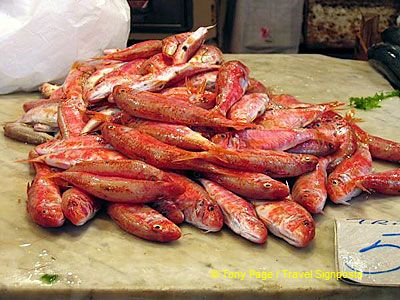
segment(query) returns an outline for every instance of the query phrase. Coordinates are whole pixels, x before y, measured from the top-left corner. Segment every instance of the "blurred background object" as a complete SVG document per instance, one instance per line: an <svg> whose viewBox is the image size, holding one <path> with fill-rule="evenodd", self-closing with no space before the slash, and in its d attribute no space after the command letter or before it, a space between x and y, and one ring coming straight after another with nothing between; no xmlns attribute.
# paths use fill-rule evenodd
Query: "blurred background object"
<svg viewBox="0 0 400 300"><path fill-rule="evenodd" d="M217 0L150 0L144 1L128 0L128 3L131 8L131 31L130 38L131 42L138 40L161 39L172 34L193 31L199 27L204 26L209 26L217 24ZM209 29L207 39L217 39L217 28Z"/></svg>
<svg viewBox="0 0 400 300"><path fill-rule="evenodd" d="M378 30L381 32L387 27L396 23L396 19L399 15L400 1L396 0L307 0L305 4L304 31L304 42L301 48L301 52L312 53L321 53L336 56L341 56L351 58L356 41L356 34L361 26L362 16L375 15L379 16Z"/></svg>
<svg viewBox="0 0 400 300"><path fill-rule="evenodd" d="M232 37L230 47L231 52L236 53L297 53L301 38L301 33L303 14L303 8L304 0L272 0L268 1L260 0L238 0L236 3L236 12L232 30Z"/></svg>
<svg viewBox="0 0 400 300"><path fill-rule="evenodd" d="M208 32L207 43L217 44L225 53L317 53L346 58L354 58L354 51L357 58L366 59L365 47L362 52L362 43L360 39L367 40L366 49L375 41L377 32L381 32L389 26L396 25L400 10L400 0L244 0L152 0L142 1L128 0L131 10L131 24L130 45L138 40L153 39L159 39L171 34L194 30L201 26L218 25Z"/></svg>

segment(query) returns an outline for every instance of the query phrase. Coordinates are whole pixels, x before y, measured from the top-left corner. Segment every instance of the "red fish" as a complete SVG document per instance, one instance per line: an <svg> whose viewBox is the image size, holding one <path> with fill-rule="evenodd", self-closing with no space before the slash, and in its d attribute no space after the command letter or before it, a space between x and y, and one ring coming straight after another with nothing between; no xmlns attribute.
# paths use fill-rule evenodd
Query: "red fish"
<svg viewBox="0 0 400 300"><path fill-rule="evenodd" d="M346 204L351 198L355 197L361 193L361 189L357 187L354 178L369 174L372 172L372 159L367 145L359 142L358 148L352 156L343 160L328 177L327 186L327 190L329 197L334 203L341 204Z"/></svg>
<svg viewBox="0 0 400 300"><path fill-rule="evenodd" d="M267 227L269 231L273 233L274 235L283 239L290 244L297 247L306 247L313 239L315 235L315 224L311 215L300 205L293 201L284 200L280 201L261 201L254 203L257 214Z"/></svg>
<svg viewBox="0 0 400 300"><path fill-rule="evenodd" d="M340 145L338 140L334 138L330 139L320 139L322 140L313 139L306 141L287 150L287 152L291 153L304 154L308 154L320 157L323 156L327 156L332 154L336 152L338 149Z"/></svg>
<svg viewBox="0 0 400 300"><path fill-rule="evenodd" d="M100 161L86 161L80 162L72 167L67 171L74 172L83 172L90 173L98 175L107 176L135 179L147 180L152 181L171 181L167 173L154 167L139 160L102 160Z"/></svg>
<svg viewBox="0 0 400 300"><path fill-rule="evenodd" d="M27 211L33 221L37 224L44 227L59 227L63 225L65 220L61 205L61 196L59 188L53 180L47 177L52 174L50 167L39 163L33 163L35 169L37 174L35 178L31 184L28 184L27 191ZM35 153L31 152L30 154L30 158L34 158Z"/></svg>
<svg viewBox="0 0 400 300"><path fill-rule="evenodd" d="M329 163L329 159L321 158L318 163L315 170L305 174L301 175L296 181L292 189L292 196L294 201L298 203L310 212L315 214L322 213L327 197L326 183L327 179L327 174L326 170Z"/></svg>
<svg viewBox="0 0 400 300"><path fill-rule="evenodd" d="M40 155L48 154L62 151L75 149L102 148L110 148L111 146L106 143L103 138L99 136L88 135L86 136L73 137L68 139L60 139L62 140L55 139L37 146L35 147L35 151Z"/></svg>
<svg viewBox="0 0 400 300"><path fill-rule="evenodd" d="M170 200L161 200L159 201L153 202L150 206L159 212L164 216L176 224L180 224L185 221L184 220L185 218L183 213L177 206L174 201Z"/></svg>
<svg viewBox="0 0 400 300"><path fill-rule="evenodd" d="M189 127L182 125L178 125L167 123L136 119L135 119L128 123L128 127L134 128L155 138L165 143L185 149L192 150L200 150L221 149L221 147L211 142L206 138L199 133L190 129Z"/></svg>
<svg viewBox="0 0 400 300"><path fill-rule="evenodd" d="M127 204L113 203L108 206L107 212L114 221L124 230L134 235L147 240L161 242L170 242L179 239L181 235L180 229L172 222L153 209L143 204Z"/></svg>
<svg viewBox="0 0 400 300"><path fill-rule="evenodd" d="M162 42L159 40L149 40L134 44L131 46L121 50L99 57L96 59L108 60L127 61L131 61L135 59L142 58L147 58L152 56L160 52L162 48Z"/></svg>
<svg viewBox="0 0 400 300"><path fill-rule="evenodd" d="M217 96L216 100L217 104L216 109L224 116L226 116L227 112L234 104L240 100L245 93L248 87L249 81L248 77L250 71L245 65L238 61L229 61L224 63L221 67L218 74L216 84L216 90Z"/></svg>
<svg viewBox="0 0 400 300"><path fill-rule="evenodd" d="M217 184L207 179L200 179L200 181L207 191L210 196L220 207L224 216L224 222L231 230L252 242L259 244L265 243L267 238L267 230L262 222L258 218L253 206L248 202Z"/></svg>
<svg viewBox="0 0 400 300"><path fill-rule="evenodd" d="M222 212L218 205L211 199L203 187L184 176L173 173L168 173L173 182L177 183L185 188L185 192L175 200L176 205L182 210L186 222L200 229L205 230L208 232L215 232L220 231L223 225L223 217Z"/></svg>
<svg viewBox="0 0 400 300"><path fill-rule="evenodd" d="M203 172L214 172L221 173L225 172L225 169L203 160L201 158L214 154L209 154L206 152L190 152L161 142L150 136L132 128L115 124L107 123L102 126L102 136L119 151L131 158L135 159L139 157L146 162L158 168L165 169L172 169L191 170Z"/></svg>
<svg viewBox="0 0 400 300"><path fill-rule="evenodd" d="M310 124L323 114L327 110L331 109L330 105L317 105L309 107L304 108L300 108L278 109L268 110L260 117L255 120L256 123L263 126L265 128L301 128L306 126Z"/></svg>
<svg viewBox="0 0 400 300"><path fill-rule="evenodd" d="M67 169L81 161L107 160L117 160L126 159L126 157L118 152L113 150L98 148L90 148L88 149L68 149L64 151L60 152L51 153L42 155L29 161L30 162L43 162L50 166L51 166L63 169Z"/></svg>
<svg viewBox="0 0 400 300"><path fill-rule="evenodd" d="M65 191L62 195L62 200L61 204L62 206L62 210L66 218L72 223L77 226L81 226L94 217L97 212L101 207L101 203L97 200L89 195L80 190L76 188L72 188Z"/></svg>
<svg viewBox="0 0 400 300"><path fill-rule="evenodd" d="M382 194L393 195L400 195L400 169L393 170L370 174L355 178L354 180L357 186L361 188L362 190L366 190L370 192L377 192Z"/></svg>
<svg viewBox="0 0 400 300"><path fill-rule="evenodd" d="M194 57L190 58L189 63L202 63L213 64L218 65L223 63L224 59L223 60L223 55L220 49L215 46L211 45L202 45L193 56Z"/></svg>
<svg viewBox="0 0 400 300"><path fill-rule="evenodd" d="M175 199L184 192L184 188L174 182L138 180L118 177L104 176L92 174L84 172L72 172L66 171L53 175L57 178L60 178L68 182L78 188L98 198L113 202L138 203L145 203L163 199Z"/></svg>
<svg viewBox="0 0 400 300"><path fill-rule="evenodd" d="M289 195L289 187L285 184L273 179L265 174L259 173L254 173L232 170L226 170L226 174L202 173L205 177L235 193L246 198L259 199L283 199Z"/></svg>
<svg viewBox="0 0 400 300"><path fill-rule="evenodd" d="M145 75L149 73L155 73L171 65L172 64L171 60L162 53L159 53L155 55L146 60L141 66L140 70L140 74Z"/></svg>
<svg viewBox="0 0 400 300"><path fill-rule="evenodd" d="M254 93L261 93L268 94L269 92L268 88L263 84L259 81L253 78L249 78L249 85L246 92L247 94Z"/></svg>
<svg viewBox="0 0 400 300"><path fill-rule="evenodd" d="M177 50L180 44L181 44L188 38L191 33L192 32L184 32L186 33L175 34L177 35L172 35L167 37L162 40L162 53L166 56L172 58Z"/></svg>
<svg viewBox="0 0 400 300"><path fill-rule="evenodd" d="M363 130L353 122L349 122L349 124L359 139L368 144L370 152L373 158L375 158L393 162L400 163L400 143L393 141L385 139L369 134Z"/></svg>
<svg viewBox="0 0 400 300"><path fill-rule="evenodd" d="M266 110L269 102L269 98L267 94L257 93L245 94L238 102L237 102L231 107L228 113L228 118L239 122L250 123L254 121L258 117L262 115Z"/></svg>
<svg viewBox="0 0 400 300"><path fill-rule="evenodd" d="M258 172L265 173L270 176L275 178L290 177L297 176L309 171L313 171L318 161L317 157L311 155L297 154L292 154L283 152L268 150L228 150L226 151L204 157L205 160L224 166L228 168L232 168L249 172Z"/></svg>
<svg viewBox="0 0 400 300"><path fill-rule="evenodd" d="M316 130L304 129L248 129L231 133L224 133L216 135L212 138L213 142L226 148L235 149L252 149L275 150L286 150L312 139L320 140L327 137Z"/></svg>
<svg viewBox="0 0 400 300"><path fill-rule="evenodd" d="M132 116L145 118L150 120L166 122L182 125L211 126L214 127L231 127L239 129L254 127L252 124L244 124L232 121L221 116L215 115L208 111L196 106L180 100L176 99L171 100L166 96L149 92L142 92L131 89L125 86L119 86L114 89L113 93L116 104L123 110Z"/></svg>
<svg viewBox="0 0 400 300"><path fill-rule="evenodd" d="M208 29L207 27L200 27L195 31L190 33L183 42L178 44L177 48L173 55L173 62L175 65L178 64L186 63L196 52L204 42Z"/></svg>

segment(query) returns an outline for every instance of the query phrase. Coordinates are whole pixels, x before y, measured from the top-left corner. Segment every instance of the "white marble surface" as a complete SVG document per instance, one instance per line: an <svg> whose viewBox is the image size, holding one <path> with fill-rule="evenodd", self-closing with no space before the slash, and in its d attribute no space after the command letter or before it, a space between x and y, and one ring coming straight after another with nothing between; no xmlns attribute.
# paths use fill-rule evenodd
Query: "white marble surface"
<svg viewBox="0 0 400 300"><path fill-rule="evenodd" d="M216 234L207 234L187 225L182 225L183 237L172 244L158 244L144 241L120 230L104 213L79 229L69 224L59 229L44 229L32 223L27 215L25 207L27 182L32 180L28 165L13 161L25 158L31 146L12 141L0 134L1 187L0 202L0 299L14 298L98 299L163 297L177 299L202 298L228 298L299 299L312 298L337 299L341 298L362 299L370 298L399 299L400 289L351 286L335 280L311 279L286 279L282 276L264 281L248 277L243 280L210 277L210 269L248 272L249 269L274 272L286 269L290 271L304 271L315 270L334 271L334 243L333 222L335 218L348 218L399 219L400 197L369 196L363 195L353 200L350 206L327 205L324 216L316 217L317 228L316 238L308 248L299 250L270 235L265 245L257 246L235 235L226 229ZM391 89L390 85L365 62L342 60L314 55L227 55L227 59L240 59L250 67L252 75L278 91L292 94L302 99L314 102L337 100L345 101L351 96L364 96ZM357 113L365 121L359 125L371 133L399 141L400 99L384 101L381 109ZM0 96L1 109L0 113L1 123L16 119L22 112L21 103L39 97L37 93ZM53 285L43 285L37 279L44 273L59 274L61 279ZM392 164L374 163L376 170L394 168Z"/></svg>

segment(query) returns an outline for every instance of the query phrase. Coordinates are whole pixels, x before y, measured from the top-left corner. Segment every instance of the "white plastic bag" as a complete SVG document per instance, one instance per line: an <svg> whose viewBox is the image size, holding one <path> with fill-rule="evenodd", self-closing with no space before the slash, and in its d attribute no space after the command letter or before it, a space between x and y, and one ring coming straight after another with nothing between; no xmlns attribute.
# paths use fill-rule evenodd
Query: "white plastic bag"
<svg viewBox="0 0 400 300"><path fill-rule="evenodd" d="M15 91L33 91L43 82L62 82L73 62L77 60L81 60L100 55L104 48L122 48L126 46L130 27L130 12L128 3L124 0L65 0L61 1L47 0L16 0L12 1L0 1L0 94L9 93Z"/></svg>

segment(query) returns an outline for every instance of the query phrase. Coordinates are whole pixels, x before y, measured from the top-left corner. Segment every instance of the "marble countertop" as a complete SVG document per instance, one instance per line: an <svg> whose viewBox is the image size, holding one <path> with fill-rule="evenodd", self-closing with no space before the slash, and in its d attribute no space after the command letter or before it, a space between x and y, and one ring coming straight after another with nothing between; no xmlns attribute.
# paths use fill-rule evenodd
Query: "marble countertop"
<svg viewBox="0 0 400 300"><path fill-rule="evenodd" d="M208 234L187 225L182 226L183 237L172 244L161 244L144 241L121 230L103 213L84 226L78 228L68 224L59 229L45 229L33 224L27 215L25 205L27 184L32 178L28 165L14 161L26 158L31 146L12 141L0 134L0 172L1 176L0 217L0 299L50 298L63 299L98 299L163 297L177 299L257 298L270 299L342 298L361 299L369 298L398 299L399 290L394 288L363 287L348 285L339 281L314 278L308 279L288 279L283 277L283 270L296 272L313 270L334 271L334 218L362 218L398 220L400 208L400 198L364 194L351 201L351 206L326 205L325 215L316 217L317 230L315 239L307 249L296 249L285 242L270 235L265 245L257 246L235 235L227 229L215 234ZM393 90L388 82L365 62L336 59L318 55L226 55L226 59L239 59L249 66L252 71L251 75L279 92L288 93L310 102L319 102L335 100L345 101L351 96L363 96L372 95L376 92ZM393 99L382 102L382 108L366 112L361 111L356 115L364 120L360 126L373 134L399 141L400 99ZM0 123L15 120L22 112L21 103L39 97L35 92L0 96ZM222 270L233 272L265 271L280 272L281 276L265 280L247 277L243 280L224 277ZM44 285L38 280L44 273L59 274L60 280L52 285ZM393 164L373 163L376 170L393 169Z"/></svg>

